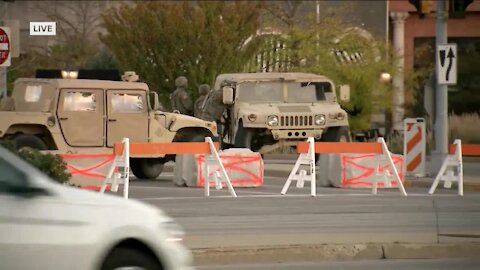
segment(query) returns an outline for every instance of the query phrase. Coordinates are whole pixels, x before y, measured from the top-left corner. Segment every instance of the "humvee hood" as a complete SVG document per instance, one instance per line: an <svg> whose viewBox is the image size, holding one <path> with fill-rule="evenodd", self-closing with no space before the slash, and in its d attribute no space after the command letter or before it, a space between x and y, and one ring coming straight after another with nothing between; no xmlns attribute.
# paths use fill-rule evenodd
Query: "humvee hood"
<svg viewBox="0 0 480 270"><path fill-rule="evenodd" d="M242 104L240 112L246 113L269 114L267 115L274 114L292 113L299 114L321 113L328 112L337 111L341 108L337 103L319 102L317 103L297 103L293 104L285 103L269 103L261 104L257 103L253 104Z"/></svg>

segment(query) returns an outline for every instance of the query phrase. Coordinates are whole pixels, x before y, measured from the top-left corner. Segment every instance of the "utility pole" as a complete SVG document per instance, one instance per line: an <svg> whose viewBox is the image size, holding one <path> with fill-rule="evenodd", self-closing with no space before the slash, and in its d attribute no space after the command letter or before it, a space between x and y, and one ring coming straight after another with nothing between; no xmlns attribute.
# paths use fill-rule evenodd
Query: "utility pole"
<svg viewBox="0 0 480 270"><path fill-rule="evenodd" d="M316 33L317 31L316 38L316 50L320 49L319 48L319 35L318 30L319 32L320 16L320 2L317 0L316 3L316 22L317 26ZM317 65L319 62L319 57L318 52L316 57Z"/></svg>
<svg viewBox="0 0 480 270"><path fill-rule="evenodd" d="M434 136L435 136L435 151L440 157L442 161L448 153L448 85L444 84L440 84L437 79L436 92L436 104ZM436 3L436 48L440 45L447 44L447 19L446 6L447 8L446 0L438 0ZM435 65L438 67L440 64L437 56ZM437 74L438 79L439 74Z"/></svg>
<svg viewBox="0 0 480 270"><path fill-rule="evenodd" d="M8 89L7 77L7 73L8 71L7 66L0 66L0 98L6 97L8 92L7 87ZM6 25L6 21L8 14L9 3L7 2L1 1L0 6L3 8L0 10L3 10L2 14L0 14L1 18L0 19L0 26L4 26Z"/></svg>

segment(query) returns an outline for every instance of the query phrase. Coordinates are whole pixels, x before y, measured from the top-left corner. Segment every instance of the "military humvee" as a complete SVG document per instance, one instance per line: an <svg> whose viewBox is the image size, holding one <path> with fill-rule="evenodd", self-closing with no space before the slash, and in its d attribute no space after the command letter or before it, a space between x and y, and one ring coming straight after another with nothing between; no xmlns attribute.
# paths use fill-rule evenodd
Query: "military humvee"
<svg viewBox="0 0 480 270"><path fill-rule="evenodd" d="M147 84L138 82L73 79L53 79L21 78L15 81L11 97L2 99L0 106L0 139L11 139L17 148L28 147L60 153L112 153L113 144L121 142L124 137L129 138L131 143L191 141L204 141L205 136L218 137L216 123L184 115L156 110L160 105L157 93L149 90ZM132 156L130 164L133 174L140 178L156 178L161 172L166 161L172 160L175 156L154 155L156 156Z"/></svg>
<svg viewBox="0 0 480 270"><path fill-rule="evenodd" d="M318 141L349 141L348 114L338 105L335 85L329 78L319 75L303 73L275 73L249 73L221 74L216 78L215 89L223 89L223 102L226 106L226 114L224 114L224 124L222 138L222 143L228 147L232 146L248 148L261 153L268 153L280 147L287 146L293 146L309 137L313 137ZM344 101L349 99L349 85L340 86L340 95Z"/></svg>

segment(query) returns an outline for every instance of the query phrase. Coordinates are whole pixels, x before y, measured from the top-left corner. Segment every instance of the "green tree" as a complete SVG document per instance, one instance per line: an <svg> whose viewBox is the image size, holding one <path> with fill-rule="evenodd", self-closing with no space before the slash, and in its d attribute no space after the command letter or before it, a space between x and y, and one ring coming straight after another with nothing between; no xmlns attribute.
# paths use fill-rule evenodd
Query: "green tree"
<svg viewBox="0 0 480 270"><path fill-rule="evenodd" d="M203 83L212 84L219 73L243 71L245 65L257 51L260 41L255 37L249 43L244 42L250 37L254 37L260 23L259 19L262 3L253 1L203 1L193 2L141 1L131 5L123 4L117 8L109 10L102 16L107 33L99 37L112 52L123 70L133 70L137 72L142 80L149 84L150 88L158 92L162 103L169 106L168 96L174 89L174 79L178 76L186 76L189 81L189 90L195 98L197 86Z"/></svg>

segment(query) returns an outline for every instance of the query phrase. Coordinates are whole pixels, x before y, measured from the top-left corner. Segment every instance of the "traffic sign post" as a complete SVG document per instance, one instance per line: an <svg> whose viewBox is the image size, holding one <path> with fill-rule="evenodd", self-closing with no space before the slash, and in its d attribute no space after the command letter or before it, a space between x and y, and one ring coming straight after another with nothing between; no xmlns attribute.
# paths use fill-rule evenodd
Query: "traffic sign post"
<svg viewBox="0 0 480 270"><path fill-rule="evenodd" d="M438 45L436 50L437 64L436 70L437 78L437 83L443 85L455 85L457 82L457 64L458 60L457 51L457 44L444 44L442 45Z"/></svg>
<svg viewBox="0 0 480 270"><path fill-rule="evenodd" d="M11 56L10 51L11 47L10 38L10 29L7 27L0 27L0 67L6 67L10 66L11 62Z"/></svg>
<svg viewBox="0 0 480 270"><path fill-rule="evenodd" d="M453 61L456 61L456 50L453 56L449 49L452 47L444 47L448 44L447 37L447 0L438 0L436 3L436 56L436 69L437 73L436 98L435 121L434 128L435 148L433 160L436 166L440 167L442 162L448 154L448 84L441 83L447 81L447 74L449 83L452 78ZM456 72L456 66L454 71Z"/></svg>
<svg viewBox="0 0 480 270"><path fill-rule="evenodd" d="M7 96L7 67L11 65L11 56L10 29L7 27L0 27L0 96Z"/></svg>

